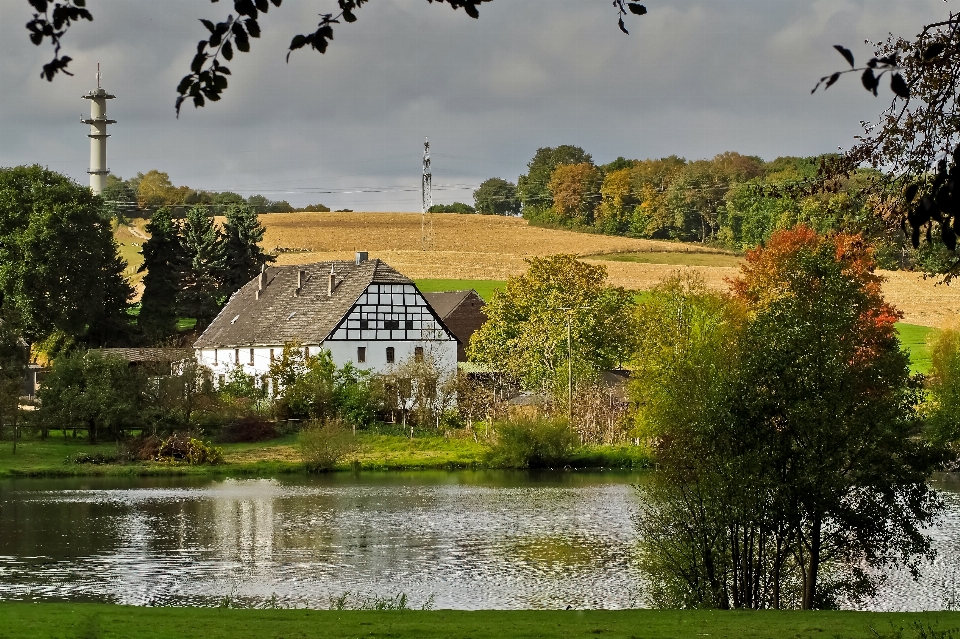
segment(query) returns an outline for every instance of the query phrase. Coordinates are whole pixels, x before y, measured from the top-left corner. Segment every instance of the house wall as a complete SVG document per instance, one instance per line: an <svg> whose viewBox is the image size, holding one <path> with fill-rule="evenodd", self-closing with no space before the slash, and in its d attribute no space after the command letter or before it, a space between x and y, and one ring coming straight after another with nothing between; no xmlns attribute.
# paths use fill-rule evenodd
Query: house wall
<svg viewBox="0 0 960 639"><path fill-rule="evenodd" d="M455 372L457 359L457 343L453 341L416 341L359 340L355 341L330 341L320 345L306 345L312 357L324 350L329 350L335 364L339 367L351 361L356 367L379 373L388 372L391 365L386 362L386 348L392 346L395 350L395 364L414 357L416 347L421 345L446 370ZM239 361L245 373L260 378L269 374L271 362L270 347L253 347L253 364L250 363L250 347L242 348L198 349L196 353L198 362L213 372L214 380L218 381L220 376L227 376L232 371ZM357 347L366 347L366 362L362 363L357 362ZM272 347L275 359L279 359L282 355L283 345Z"/></svg>

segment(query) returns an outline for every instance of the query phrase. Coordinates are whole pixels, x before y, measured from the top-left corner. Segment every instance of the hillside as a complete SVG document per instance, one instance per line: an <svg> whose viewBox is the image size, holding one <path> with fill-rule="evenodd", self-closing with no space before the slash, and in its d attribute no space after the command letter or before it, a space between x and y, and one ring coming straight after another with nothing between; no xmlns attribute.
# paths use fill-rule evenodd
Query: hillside
<svg viewBox="0 0 960 639"><path fill-rule="evenodd" d="M530 227L524 219L477 215L433 214L432 250L421 250L421 215L411 213L285 213L260 216L266 230L263 245L268 250L278 250L278 264L305 263L333 259L352 259L355 251L362 250L384 260L413 279L502 280L525 271L524 257L574 252L589 262L605 264L613 283L635 290L649 289L662 278L679 269L697 271L711 287L726 289L726 279L736 276L739 257L722 251L694 245ZM904 322L926 326L938 326L960 314L960 287L941 285L916 273L884 271L886 298L905 313ZM121 229L117 239L125 245L125 257L137 250L128 244L143 241Z"/></svg>

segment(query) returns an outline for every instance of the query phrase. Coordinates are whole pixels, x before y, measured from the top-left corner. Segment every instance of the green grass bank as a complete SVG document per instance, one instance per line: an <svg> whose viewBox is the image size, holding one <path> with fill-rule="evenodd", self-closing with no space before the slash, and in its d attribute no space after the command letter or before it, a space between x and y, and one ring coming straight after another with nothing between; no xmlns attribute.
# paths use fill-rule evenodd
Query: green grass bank
<svg viewBox="0 0 960 639"><path fill-rule="evenodd" d="M506 287L506 281L490 280L435 279L419 279L415 281L418 288L423 292L436 292L453 291L474 289L485 301L489 301L494 291Z"/></svg>
<svg viewBox="0 0 960 639"><path fill-rule="evenodd" d="M213 466L194 466L147 462L93 464L71 462L78 454L112 456L118 455L118 445L114 442L91 445L81 438L74 439L68 430L66 438L60 431L52 431L45 441L29 435L18 443L16 455L12 453L12 442L0 441L0 477L144 476L207 475L240 475L263 476L305 472L294 434L258 443L220 444L224 451L225 463ZM418 436L412 439L403 436L366 433L357 433L357 451L348 455L336 468L340 471L373 470L444 470L489 468L485 458L488 447L468 437ZM566 465L573 468L645 468L651 462L643 449L632 446L592 446L574 450Z"/></svg>
<svg viewBox="0 0 960 639"><path fill-rule="evenodd" d="M850 638L901 637L905 639L922 636L914 628L915 623L940 632L954 630L952 638L960 635L960 612L903 613L738 611L661 611L645 610L607 611L389 611L254 610L132 607L102 604L40 603L0 603L0 639L179 639L198 636L207 639L355 638L359 637L432 639L465 638L556 638L587 637L665 639L708 636L715 639Z"/></svg>

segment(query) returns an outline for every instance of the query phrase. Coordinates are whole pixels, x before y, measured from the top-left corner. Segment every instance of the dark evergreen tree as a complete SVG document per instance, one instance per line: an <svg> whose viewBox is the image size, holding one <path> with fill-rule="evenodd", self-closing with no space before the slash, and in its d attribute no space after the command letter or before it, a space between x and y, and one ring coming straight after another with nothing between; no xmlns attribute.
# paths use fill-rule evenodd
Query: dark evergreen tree
<svg viewBox="0 0 960 639"><path fill-rule="evenodd" d="M199 206L190 209L180 228L180 242L183 249L184 263L181 275L178 308L183 316L197 319L197 328L203 328L214 318L219 310L223 293L223 283L226 272L226 261L223 237L204 207Z"/></svg>
<svg viewBox="0 0 960 639"><path fill-rule="evenodd" d="M226 261L226 269L223 284L223 292L228 295L233 293L259 273L263 265L275 261L273 256L265 254L260 244L262 240L265 230L260 223L255 209L247 205L232 205L226 209L226 220L224 226L224 249Z"/></svg>
<svg viewBox="0 0 960 639"><path fill-rule="evenodd" d="M137 272L145 272L144 281L144 290L141 300L141 308L138 320L138 325L142 333L149 341L154 342L175 333L178 315L177 310L177 298L185 265L184 252L179 235L179 231L171 216L169 209L164 206L155 213L146 228L151 237L143 245L141 253L145 259Z"/></svg>

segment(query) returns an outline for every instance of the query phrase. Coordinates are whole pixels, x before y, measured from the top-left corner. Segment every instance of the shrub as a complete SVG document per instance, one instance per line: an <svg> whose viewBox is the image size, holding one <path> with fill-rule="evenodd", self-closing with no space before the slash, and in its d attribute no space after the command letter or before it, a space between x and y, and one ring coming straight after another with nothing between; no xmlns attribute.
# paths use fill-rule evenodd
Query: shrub
<svg viewBox="0 0 960 639"><path fill-rule="evenodd" d="M509 468L539 468L561 466L568 461L577 443L576 436L569 428L565 421L523 419L514 421L501 422L495 425L495 430L497 441L487 454L487 462L494 466Z"/></svg>
<svg viewBox="0 0 960 639"><path fill-rule="evenodd" d="M307 423L299 435L298 446L306 469L310 472L325 472L331 470L339 460L356 449L356 441L351 432L343 423L337 420L330 420L322 421L316 420Z"/></svg>
<svg viewBox="0 0 960 639"><path fill-rule="evenodd" d="M85 464L100 465L116 463L121 459L116 455L111 455L100 453L93 454L82 452L71 456L66 459L64 463Z"/></svg>
<svg viewBox="0 0 960 639"><path fill-rule="evenodd" d="M181 434L174 434L160 444L156 457L157 461L172 463L185 463L191 465L201 465L205 464L214 465L223 463L223 452L221 448L213 446L200 440Z"/></svg>
<svg viewBox="0 0 960 639"><path fill-rule="evenodd" d="M256 416L247 416L228 424L220 433L218 441L224 443L252 443L272 439L278 436L276 425L272 422Z"/></svg>

